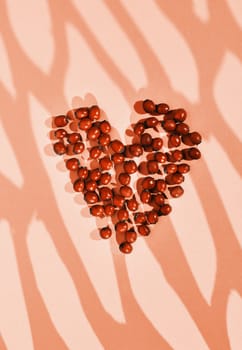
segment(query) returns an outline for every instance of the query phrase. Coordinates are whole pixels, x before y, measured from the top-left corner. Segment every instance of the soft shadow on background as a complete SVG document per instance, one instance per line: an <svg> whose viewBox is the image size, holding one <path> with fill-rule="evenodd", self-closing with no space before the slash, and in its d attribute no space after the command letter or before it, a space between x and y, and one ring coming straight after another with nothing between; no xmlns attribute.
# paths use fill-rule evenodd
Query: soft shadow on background
<svg viewBox="0 0 242 350"><path fill-rule="evenodd" d="M120 1L103 1L131 42L141 61L147 78L147 86L143 86L137 91L98 41L93 33L86 24L86 18L80 14L70 1L48 1L51 29L55 44L54 57L49 73L43 73L25 53L18 41L9 21L9 16L3 0L0 15L1 33L7 52L16 94L14 98L0 82L1 108L1 122L13 149L23 177L23 185L20 189L0 173L0 218L9 221L18 269L33 340L34 349L68 349L65 339L57 330L40 292L30 257L27 241L27 234L30 221L34 215L42 221L50 235L55 247L73 282L79 299L85 314L92 328L104 349L170 349L175 348L157 330L146 316L136 299L132 289L124 256L114 254L113 259L121 300L126 322L123 324L116 321L103 307L78 252L69 235L55 198L49 177L42 162L33 134L28 102L29 93L35 96L49 113L50 116L55 114L57 109L65 113L69 108L64 92L64 83L69 61L67 39L65 25L71 23L85 39L93 53L98 56L101 67L119 87L131 110L136 100L149 97L159 101L161 97L166 101L175 101L176 105L187 108L191 116L201 116L193 122L193 126L202 133L205 143L212 136L219 141L237 172L241 174L241 158L234 152L241 150L239 139L221 115L214 99L213 84L219 66L226 50L230 50L241 60L242 53L238 44L241 31L234 19L225 1L208 3L209 19L206 23L201 21L194 15L192 0L176 2L156 1L158 17L162 13L171 21L186 41L195 59L199 77L199 101L193 104L183 95L174 89L162 65L129 13ZM161 235L155 234L147 241L147 245L163 271L166 279L182 302L198 328L209 349L230 349L226 319L227 302L231 289L242 294L242 282L241 275L242 267L241 248L232 227L229 216L205 160L201 159L198 163L193 165L191 177L201 202L216 250L217 268L213 292L210 306L206 301L198 287L170 219L162 220L156 230L165 233ZM130 124L137 118L134 112L130 112ZM44 123L49 116L44 116L38 123ZM0 347L4 349L4 344L0 342Z"/></svg>

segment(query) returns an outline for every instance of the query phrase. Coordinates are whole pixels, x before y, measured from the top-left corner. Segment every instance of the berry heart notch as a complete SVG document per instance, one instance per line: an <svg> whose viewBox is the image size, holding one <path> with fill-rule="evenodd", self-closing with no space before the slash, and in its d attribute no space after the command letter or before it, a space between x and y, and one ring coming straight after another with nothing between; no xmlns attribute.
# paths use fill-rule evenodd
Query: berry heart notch
<svg viewBox="0 0 242 350"><path fill-rule="evenodd" d="M53 116L51 136L54 152L60 156L65 156L65 167L69 170L74 192L80 192L88 206L91 214L105 223L98 228L100 237L108 240L115 232L119 250L123 253L127 254L132 252L134 243L138 235L147 236L151 233L151 227L159 222L159 217L170 214L172 208L168 199L181 197L184 192L182 185L186 175L190 170L190 161L201 158L201 153L197 147L202 141L201 135L195 131L191 132L189 126L186 122L187 114L183 108L172 109L165 103L155 104L150 98L141 102L141 113L149 116L138 120L126 133L132 136L130 144L125 144L117 139L112 139L111 134L112 127L109 121L102 118L102 112L98 105L84 106L69 111L64 115Z"/></svg>

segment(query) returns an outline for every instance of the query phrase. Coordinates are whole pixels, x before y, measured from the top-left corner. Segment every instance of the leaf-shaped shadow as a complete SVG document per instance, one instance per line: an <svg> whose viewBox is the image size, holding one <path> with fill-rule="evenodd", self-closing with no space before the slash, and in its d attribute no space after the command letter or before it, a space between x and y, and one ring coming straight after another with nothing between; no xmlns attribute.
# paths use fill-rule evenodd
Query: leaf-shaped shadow
<svg viewBox="0 0 242 350"><path fill-rule="evenodd" d="M229 295L227 303L227 325L229 337L230 341L231 349L235 350L239 350L241 348L242 342L241 328L242 320L242 299L240 295L234 290L232 290Z"/></svg>
<svg viewBox="0 0 242 350"><path fill-rule="evenodd" d="M0 316L1 332L5 340L9 350L20 348L28 350L34 350L32 339L30 326L26 310L24 297L18 272L18 267L15 255L14 248L11 236L11 230L7 221L0 221L0 275L1 279L0 298L0 307L1 311ZM0 349L5 349L0 344ZM13 328L14 330L14 338L12 332Z"/></svg>

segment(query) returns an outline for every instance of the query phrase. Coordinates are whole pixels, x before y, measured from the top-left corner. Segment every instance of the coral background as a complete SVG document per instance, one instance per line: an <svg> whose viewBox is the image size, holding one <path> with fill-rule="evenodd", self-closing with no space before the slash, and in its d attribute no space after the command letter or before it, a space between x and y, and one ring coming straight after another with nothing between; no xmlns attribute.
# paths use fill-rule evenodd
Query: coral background
<svg viewBox="0 0 242 350"><path fill-rule="evenodd" d="M0 271L0 350L62 350L67 349L150 350L215 350L242 350L242 231L241 208L242 189L240 179L242 164L241 144L242 112L242 0L236 0L121 0L21 0L1 0L0 5ZM69 108L96 103L102 108L119 135L125 142L125 128L138 117L132 107L136 100L151 98L158 102L167 102L172 108L183 107L188 111L188 122L192 129L200 131L204 137L200 148L204 158L192 164L192 170L184 185L185 193L183 197L172 202L173 212L169 217L162 218L147 238L139 238L131 255L125 256L119 253L115 240L103 241L98 239L95 219L89 216L85 207L71 190L68 174L64 169L63 161L51 151L49 136L50 116L65 113Z"/></svg>

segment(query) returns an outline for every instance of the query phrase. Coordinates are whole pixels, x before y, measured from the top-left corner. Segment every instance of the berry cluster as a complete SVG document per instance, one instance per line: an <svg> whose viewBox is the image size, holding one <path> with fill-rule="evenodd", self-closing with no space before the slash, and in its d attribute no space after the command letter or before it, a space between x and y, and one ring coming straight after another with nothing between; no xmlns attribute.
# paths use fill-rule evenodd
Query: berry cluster
<svg viewBox="0 0 242 350"><path fill-rule="evenodd" d="M132 142L124 145L120 140L111 138L111 124L106 120L101 120L101 112L99 106L83 107L70 111L65 115L53 117L54 139L53 148L56 154L69 156L65 160L66 168L70 171L74 191L83 193L84 199L89 206L91 215L101 218L110 217L111 223L99 229L100 236L105 239L110 238L114 229L121 253L130 253L138 234L145 236L150 235L150 225L156 224L161 216L170 214L172 208L168 202L169 198L176 198L181 196L184 191L181 184L184 180L184 175L190 171L190 165L186 163L202 156L197 146L201 141L201 136L197 131L191 132L185 121L188 113L183 109L170 110L169 106L164 103L156 104L148 99L142 102L143 111L152 116L141 119L132 126ZM182 148L182 144L190 147Z"/></svg>

